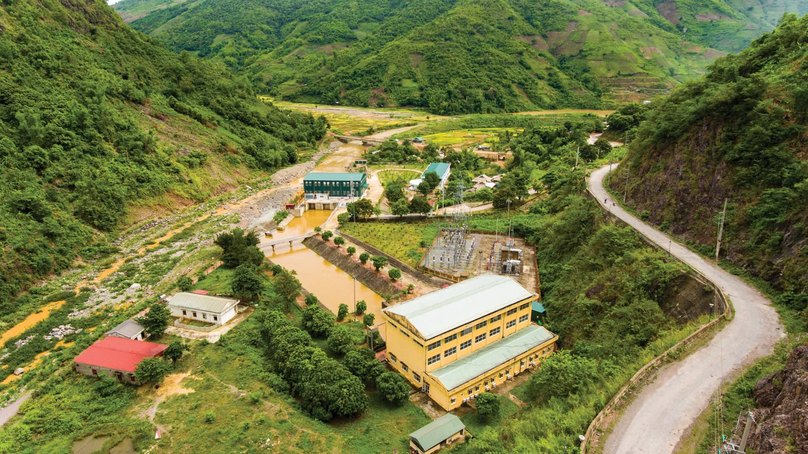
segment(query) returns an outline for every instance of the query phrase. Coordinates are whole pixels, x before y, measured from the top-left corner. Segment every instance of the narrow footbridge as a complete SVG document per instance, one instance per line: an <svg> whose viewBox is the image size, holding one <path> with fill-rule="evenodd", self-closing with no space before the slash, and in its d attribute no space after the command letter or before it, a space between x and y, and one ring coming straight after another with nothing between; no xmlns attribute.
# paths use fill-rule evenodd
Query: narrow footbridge
<svg viewBox="0 0 808 454"><path fill-rule="evenodd" d="M380 145L385 141L382 139L376 139L368 137L362 137L339 135L333 135L336 139L344 143L348 143L352 141L361 141L364 146L373 146Z"/></svg>
<svg viewBox="0 0 808 454"><path fill-rule="evenodd" d="M307 238L317 235L317 233L313 231L305 234L289 237L277 239L272 240L259 245L258 247L263 250L269 249L270 248L274 251L276 245L284 244L288 243L290 248L294 242L299 242L304 240Z"/></svg>

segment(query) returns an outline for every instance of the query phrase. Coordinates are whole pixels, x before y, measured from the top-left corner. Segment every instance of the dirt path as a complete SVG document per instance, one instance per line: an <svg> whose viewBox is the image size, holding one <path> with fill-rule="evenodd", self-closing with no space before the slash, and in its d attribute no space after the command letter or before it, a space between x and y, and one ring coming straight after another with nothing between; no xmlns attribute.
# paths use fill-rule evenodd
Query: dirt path
<svg viewBox="0 0 808 454"><path fill-rule="evenodd" d="M392 129L385 131L379 132L365 137L368 139L381 140L385 140L396 134L408 131L418 127L423 126L420 124L418 125L409 126L398 128Z"/></svg>
<svg viewBox="0 0 808 454"><path fill-rule="evenodd" d="M31 397L33 391L29 390L23 394L16 400L7 406L0 409L0 428L13 417L17 414L21 405Z"/></svg>
<svg viewBox="0 0 808 454"><path fill-rule="evenodd" d="M606 442L604 452L608 454L658 454L671 453L685 432L707 406L712 396L724 382L732 378L737 371L772 352L774 344L785 335L778 316L768 299L749 284L672 240L666 235L636 218L618 206L603 186L603 180L610 170L609 165L593 172L588 181L588 187L600 205L658 245L704 275L722 290L732 302L735 312L735 318L707 344L683 360L664 367L658 372L653 383L644 388L622 416Z"/></svg>

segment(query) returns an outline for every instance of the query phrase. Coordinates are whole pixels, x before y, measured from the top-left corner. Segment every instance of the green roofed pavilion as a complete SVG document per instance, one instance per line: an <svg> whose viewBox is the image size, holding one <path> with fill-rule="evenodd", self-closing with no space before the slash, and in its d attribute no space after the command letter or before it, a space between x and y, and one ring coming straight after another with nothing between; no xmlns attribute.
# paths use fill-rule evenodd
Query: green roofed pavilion
<svg viewBox="0 0 808 454"><path fill-rule="evenodd" d="M437 419L425 426L410 434L411 442L415 444L423 453L428 452L432 449L445 441L452 441L456 435L464 435L465 426L459 418L451 413L447 414Z"/></svg>

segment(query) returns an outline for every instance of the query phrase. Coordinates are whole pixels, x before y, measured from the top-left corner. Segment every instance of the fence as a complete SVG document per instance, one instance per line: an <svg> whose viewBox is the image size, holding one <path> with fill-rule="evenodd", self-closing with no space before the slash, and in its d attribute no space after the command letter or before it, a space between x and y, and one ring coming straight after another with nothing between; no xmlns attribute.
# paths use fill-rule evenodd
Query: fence
<svg viewBox="0 0 808 454"><path fill-rule="evenodd" d="M711 282L708 278L697 270L691 270L700 281L710 283L718 292L720 301L723 308L722 313L714 319L646 364L626 383L615 394L593 420L588 427L580 446L581 454L586 454L594 433L599 430L603 419L616 409L626 395L630 388L643 380L669 357L675 351L689 344L701 335L724 319L728 318L731 313L731 302L720 287ZM654 242L638 231L637 232L644 240L652 246L664 251L664 248ZM600 204L600 201L587 188L587 193ZM622 223L624 222L609 212L612 218Z"/></svg>
<svg viewBox="0 0 808 454"><path fill-rule="evenodd" d="M209 332L221 326L220 325L202 326L197 326L181 323L182 319L178 319L172 324L176 327L197 331L204 332Z"/></svg>

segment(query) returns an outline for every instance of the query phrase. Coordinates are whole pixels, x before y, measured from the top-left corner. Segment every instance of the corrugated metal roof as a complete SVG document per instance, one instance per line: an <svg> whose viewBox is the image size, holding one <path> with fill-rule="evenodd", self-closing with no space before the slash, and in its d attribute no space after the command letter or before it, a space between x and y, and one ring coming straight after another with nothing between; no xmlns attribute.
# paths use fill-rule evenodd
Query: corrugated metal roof
<svg viewBox="0 0 808 454"><path fill-rule="evenodd" d="M448 172L450 168L450 164L446 163L431 163L427 168L422 175L422 177L428 173L433 171L442 179L446 172Z"/></svg>
<svg viewBox="0 0 808 454"><path fill-rule="evenodd" d="M361 181L365 174L363 173L357 173L335 172L331 173L319 172L311 172L304 177L304 181Z"/></svg>
<svg viewBox="0 0 808 454"><path fill-rule="evenodd" d="M532 305L532 311L538 312L543 314L546 310L542 303L538 301L534 301Z"/></svg>
<svg viewBox="0 0 808 454"><path fill-rule="evenodd" d="M114 335L119 335L130 339L136 336L143 331L144 331L144 327L134 320L128 319L118 325L106 333L107 336Z"/></svg>
<svg viewBox="0 0 808 454"><path fill-rule="evenodd" d="M514 303L535 296L509 277L490 274L483 274L403 303L386 308L384 312L405 318L421 335L425 339L429 339L485 316Z"/></svg>
<svg viewBox="0 0 808 454"><path fill-rule="evenodd" d="M226 298L183 292L173 295L169 301L169 305L186 309L196 310L217 313L222 313L238 303L237 299Z"/></svg>
<svg viewBox="0 0 808 454"><path fill-rule="evenodd" d="M427 451L465 428L463 422L456 416L448 412L447 414L437 419L425 426L410 434L410 438L420 447L422 451Z"/></svg>
<svg viewBox="0 0 808 454"><path fill-rule="evenodd" d="M429 374L437 379L450 391L459 386L494 369L515 357L526 352L535 347L554 338L556 336L543 327L536 325L531 325L517 332L434 371Z"/></svg>
<svg viewBox="0 0 808 454"><path fill-rule="evenodd" d="M77 363L84 364L116 370L134 372L137 364L144 358L158 356L166 349L167 345L121 338L117 337L107 337L89 347L73 360Z"/></svg>

